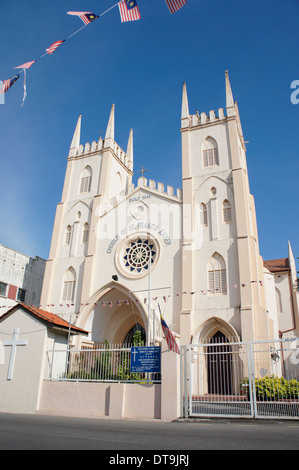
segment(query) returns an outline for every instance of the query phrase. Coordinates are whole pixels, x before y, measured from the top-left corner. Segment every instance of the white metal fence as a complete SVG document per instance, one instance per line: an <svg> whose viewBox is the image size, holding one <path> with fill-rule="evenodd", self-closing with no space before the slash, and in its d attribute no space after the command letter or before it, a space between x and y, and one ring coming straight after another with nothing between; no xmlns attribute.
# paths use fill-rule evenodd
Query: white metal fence
<svg viewBox="0 0 299 470"><path fill-rule="evenodd" d="M85 349L56 349L47 351L47 369L45 377L46 380L67 381L86 381L109 382L119 382L156 383L160 383L160 374L140 373L130 373L131 357L131 345L126 345L107 344L99 346L95 349L83 348Z"/></svg>
<svg viewBox="0 0 299 470"><path fill-rule="evenodd" d="M299 419L299 337L286 340L260 341L246 343L226 342L208 342L181 348L182 352L181 360L182 372L182 401L181 412L182 416L254 417L262 418L282 418Z"/></svg>

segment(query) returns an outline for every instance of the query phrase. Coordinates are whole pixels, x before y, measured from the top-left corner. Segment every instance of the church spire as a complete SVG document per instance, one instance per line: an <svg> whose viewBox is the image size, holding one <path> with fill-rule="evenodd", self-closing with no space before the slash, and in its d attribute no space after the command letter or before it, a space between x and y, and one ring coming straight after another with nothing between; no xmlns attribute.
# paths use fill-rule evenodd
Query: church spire
<svg viewBox="0 0 299 470"><path fill-rule="evenodd" d="M232 116L235 115L235 105L233 95L229 78L228 71L225 71L226 87L226 105L228 116Z"/></svg>
<svg viewBox="0 0 299 470"><path fill-rule="evenodd" d="M133 129L131 129L128 142L127 149L127 165L129 169L129 170L133 171Z"/></svg>
<svg viewBox="0 0 299 470"><path fill-rule="evenodd" d="M187 91L186 82L184 82L183 85L183 89L182 106L181 115L181 119L188 118L189 118L189 109L188 102Z"/></svg>
<svg viewBox="0 0 299 470"><path fill-rule="evenodd" d="M78 119L76 127L71 144L70 149L69 156L73 156L76 154L76 150L78 150L80 145L81 127L81 117L82 119L81 113L78 118Z"/></svg>
<svg viewBox="0 0 299 470"><path fill-rule="evenodd" d="M115 111L115 106L113 103L111 110L108 124L105 137L105 140L110 138L114 140L115 136L115 114L114 109Z"/></svg>

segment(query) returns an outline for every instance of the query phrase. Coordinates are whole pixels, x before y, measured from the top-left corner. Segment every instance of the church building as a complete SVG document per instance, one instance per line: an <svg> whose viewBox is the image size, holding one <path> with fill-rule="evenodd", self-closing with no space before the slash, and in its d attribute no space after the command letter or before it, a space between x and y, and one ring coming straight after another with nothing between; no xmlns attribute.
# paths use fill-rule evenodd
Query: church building
<svg viewBox="0 0 299 470"><path fill-rule="evenodd" d="M226 71L226 109L190 114L186 84L183 85L181 118L182 162L182 187L177 189L141 176L135 186L132 181L134 172L133 151L133 130L129 133L127 151L120 148L115 139L115 108L113 104L104 139L83 145L80 140L81 116L79 117L70 148L61 202L57 206L49 257L46 267L40 307L69 320L89 333L88 337L73 336L76 347L107 342L115 344L130 343L135 330L140 329L147 345L153 344L163 335L160 324L160 311L181 344L208 342L224 337L232 341L245 341L277 339L283 331L292 330L298 335L298 312L297 295L293 287L296 282L295 263L290 244L287 259L264 262L260 253L254 199L250 192L245 145L238 107L234 100L229 77Z"/></svg>

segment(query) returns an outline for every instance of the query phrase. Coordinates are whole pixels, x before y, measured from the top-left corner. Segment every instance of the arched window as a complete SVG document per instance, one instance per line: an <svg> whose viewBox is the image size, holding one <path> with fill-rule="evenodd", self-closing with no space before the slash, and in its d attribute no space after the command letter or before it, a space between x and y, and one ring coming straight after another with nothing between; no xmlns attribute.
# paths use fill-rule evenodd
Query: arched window
<svg viewBox="0 0 299 470"><path fill-rule="evenodd" d="M142 343L137 345L139 346L144 345L146 341L146 334L145 330L141 325L137 323L127 334L124 340L123 344L126 345L131 345L138 340ZM140 332L139 336L136 335L136 331Z"/></svg>
<svg viewBox="0 0 299 470"><path fill-rule="evenodd" d="M203 143L202 147L203 167L207 167L217 165L219 165L218 146L216 141L210 137L208 137Z"/></svg>
<svg viewBox="0 0 299 470"><path fill-rule="evenodd" d="M89 224L87 223L85 223L83 229L82 243L87 243L89 238Z"/></svg>
<svg viewBox="0 0 299 470"><path fill-rule="evenodd" d="M71 225L68 225L66 229L64 243L66 245L70 245L72 230L72 229Z"/></svg>
<svg viewBox="0 0 299 470"><path fill-rule="evenodd" d="M277 288L275 288L276 297L277 311L278 313L282 313L282 302L281 293L279 289Z"/></svg>
<svg viewBox="0 0 299 470"><path fill-rule="evenodd" d="M200 224L204 226L208 226L208 219L207 208L206 204L202 203L200 206Z"/></svg>
<svg viewBox="0 0 299 470"><path fill-rule="evenodd" d="M75 270L71 267L66 271L64 278L63 289L63 293L62 300L68 302L73 302L74 300L75 291L76 283L76 274Z"/></svg>
<svg viewBox="0 0 299 470"><path fill-rule="evenodd" d="M208 282L209 286L208 290L209 294L227 294L226 268L224 258L216 252L210 259L208 269Z"/></svg>
<svg viewBox="0 0 299 470"><path fill-rule="evenodd" d="M90 167L88 165L83 171L81 174L80 183L80 187L79 192L81 193L85 193L90 192L92 176L92 171Z"/></svg>
<svg viewBox="0 0 299 470"><path fill-rule="evenodd" d="M231 221L231 206L229 201L228 200L224 200L223 205L223 219L224 223L230 223Z"/></svg>

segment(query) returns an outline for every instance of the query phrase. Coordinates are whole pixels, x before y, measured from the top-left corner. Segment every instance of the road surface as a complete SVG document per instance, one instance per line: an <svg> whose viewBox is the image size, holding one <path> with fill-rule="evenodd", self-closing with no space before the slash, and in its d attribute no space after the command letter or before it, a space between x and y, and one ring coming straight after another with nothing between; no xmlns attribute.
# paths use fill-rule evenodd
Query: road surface
<svg viewBox="0 0 299 470"><path fill-rule="evenodd" d="M126 451L130 451L130 455L135 456L133 451L152 451L147 454L151 458L157 454L156 461L150 464L158 465L159 456L165 453L170 456L171 451L183 455L189 455L191 459L197 456L197 451L204 450L299 450L299 421L235 420L219 420L215 419L205 420L198 419L180 420L170 423L162 423L158 421L134 421L130 420L116 421L108 419L103 419L37 415L21 415L0 413L0 450L105 450L105 459L124 456ZM173 462L173 466L183 467L183 456L181 462ZM136 460L137 469L146 465L145 460L139 466ZM120 464L125 462L114 462Z"/></svg>

